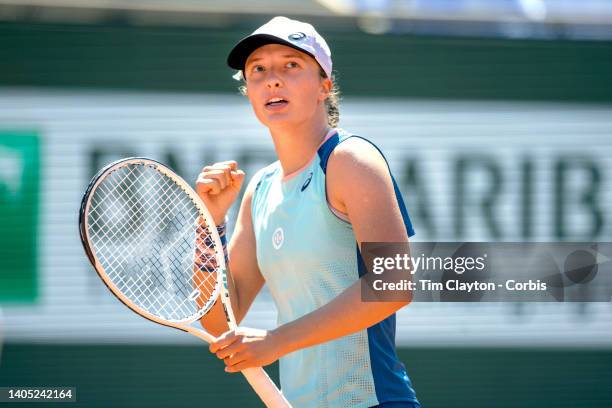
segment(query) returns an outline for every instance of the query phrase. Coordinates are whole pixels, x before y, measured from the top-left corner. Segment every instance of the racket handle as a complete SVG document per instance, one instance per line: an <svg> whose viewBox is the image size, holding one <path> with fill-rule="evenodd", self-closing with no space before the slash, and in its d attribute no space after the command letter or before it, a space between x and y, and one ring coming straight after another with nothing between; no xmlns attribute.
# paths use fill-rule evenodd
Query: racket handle
<svg viewBox="0 0 612 408"><path fill-rule="evenodd" d="M264 369L260 367L248 368L242 371L242 372L253 389L268 408L291 408L291 404L286 399L267 374Z"/></svg>
<svg viewBox="0 0 612 408"><path fill-rule="evenodd" d="M244 369L242 372L253 389L268 408L291 408L291 404L286 399L267 374L264 369L260 367ZM209 343L213 342L217 339L206 331L189 326L184 329L193 335Z"/></svg>

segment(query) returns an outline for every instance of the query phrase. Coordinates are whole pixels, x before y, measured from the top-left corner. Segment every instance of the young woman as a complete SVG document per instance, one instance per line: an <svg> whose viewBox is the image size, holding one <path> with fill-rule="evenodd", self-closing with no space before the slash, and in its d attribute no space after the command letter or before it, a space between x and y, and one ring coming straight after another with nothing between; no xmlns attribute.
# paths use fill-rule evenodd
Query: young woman
<svg viewBox="0 0 612 408"><path fill-rule="evenodd" d="M361 242L406 242L413 231L401 197L382 154L369 142L338 128L337 94L333 83L331 54L325 41L311 25L282 17L276 17L237 44L228 56L228 64L239 71L245 83L244 88L257 118L269 130L279 160L256 173L245 190L229 249L230 289L237 321L242 320L263 284L267 284L278 309L278 328L268 331L241 328L229 333L219 305L201 322L209 331L221 335L209 349L225 362L227 372L238 372L249 367L264 366L280 359L281 389L294 407L420 407L411 383L395 352L395 312L408 302L388 302L366 303L361 300L360 277L365 271L358 248ZM197 192L209 208L217 225L223 225L228 210L238 195L245 176L234 160L204 167L196 183Z"/></svg>

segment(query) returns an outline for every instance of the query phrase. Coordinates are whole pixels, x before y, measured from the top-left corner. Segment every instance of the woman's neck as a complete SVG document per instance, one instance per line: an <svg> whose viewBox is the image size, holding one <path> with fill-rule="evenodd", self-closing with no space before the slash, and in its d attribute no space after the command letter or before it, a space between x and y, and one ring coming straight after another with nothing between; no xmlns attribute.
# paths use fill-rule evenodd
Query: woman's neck
<svg viewBox="0 0 612 408"><path fill-rule="evenodd" d="M276 152L285 176L293 173L306 165L315 153L320 144L330 129L327 123L322 121L314 123L310 121L304 123L284 128L270 129Z"/></svg>

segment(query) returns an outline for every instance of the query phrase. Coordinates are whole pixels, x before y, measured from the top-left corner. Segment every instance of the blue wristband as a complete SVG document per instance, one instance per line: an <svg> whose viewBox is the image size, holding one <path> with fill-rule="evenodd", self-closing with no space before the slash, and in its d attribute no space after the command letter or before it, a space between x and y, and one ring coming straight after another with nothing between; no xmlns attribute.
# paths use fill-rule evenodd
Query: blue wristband
<svg viewBox="0 0 612 408"><path fill-rule="evenodd" d="M222 224L216 227L219 235L223 250L224 256L226 263L228 262L229 258L229 256L227 246L227 238L226 234L227 226L227 216L226 218Z"/></svg>

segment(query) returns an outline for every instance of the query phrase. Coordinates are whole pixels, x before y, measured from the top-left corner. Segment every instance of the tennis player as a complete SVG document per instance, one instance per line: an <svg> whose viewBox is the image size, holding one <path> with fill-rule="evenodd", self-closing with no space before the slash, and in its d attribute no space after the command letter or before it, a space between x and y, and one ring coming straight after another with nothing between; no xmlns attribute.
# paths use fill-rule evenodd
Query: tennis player
<svg viewBox="0 0 612 408"><path fill-rule="evenodd" d="M209 349L225 362L227 372L234 372L280 360L281 389L294 407L420 407L408 376L395 351L395 312L408 302L362 302L359 278L365 271L358 247L361 242L406 242L414 233L401 196L384 157L373 144L338 127L338 96L333 82L331 52L326 42L311 25L277 16L235 45L228 57L229 66L237 70L256 117L268 129L279 160L256 173L246 188L228 250L230 277L229 287L237 320L242 320L265 282L278 309L278 327L270 331L243 328L228 332L219 302L213 311L202 320L203 326L213 334L222 334ZM223 234L226 213L238 195L245 175L233 160L204 167L196 183L196 188Z"/></svg>

